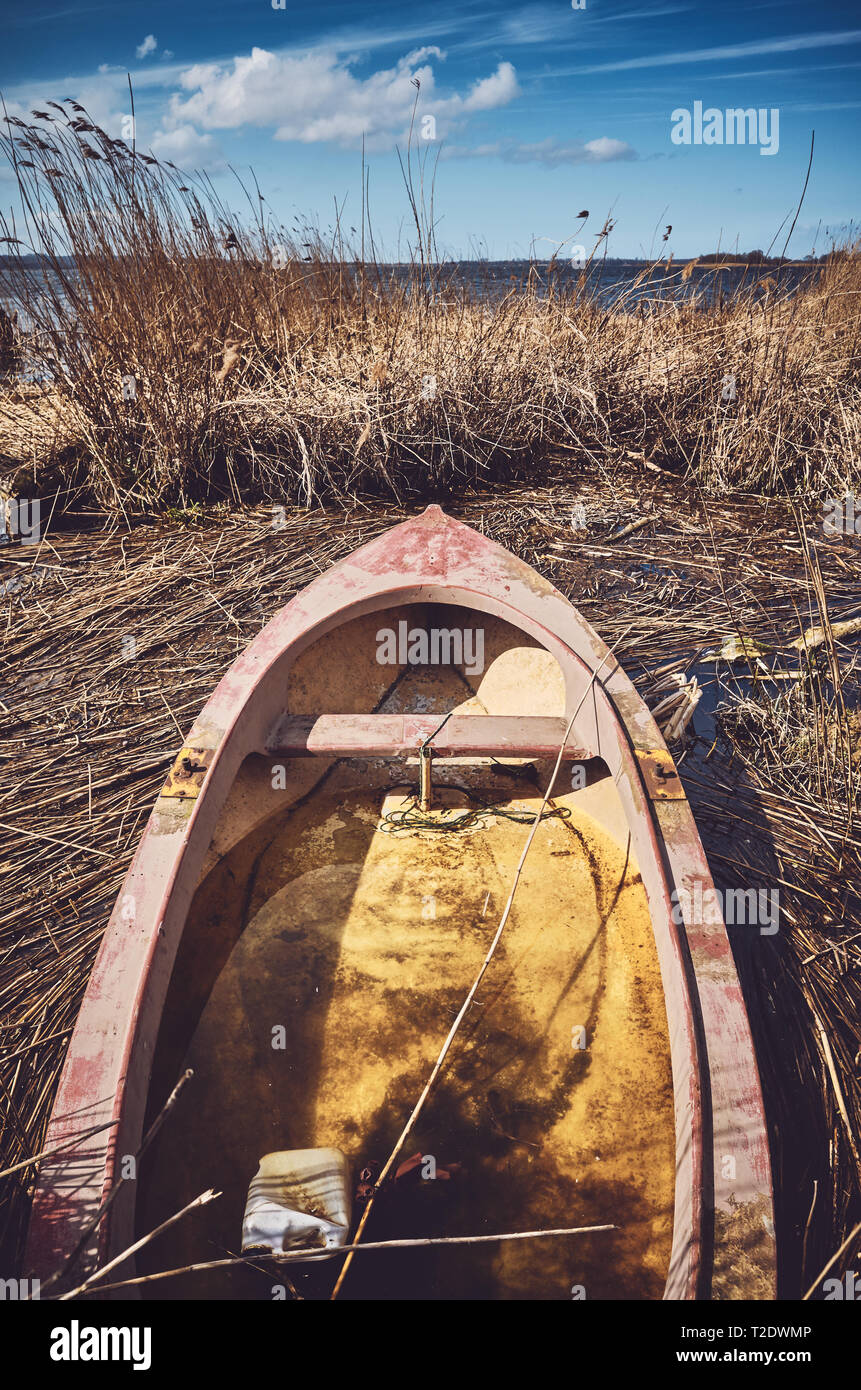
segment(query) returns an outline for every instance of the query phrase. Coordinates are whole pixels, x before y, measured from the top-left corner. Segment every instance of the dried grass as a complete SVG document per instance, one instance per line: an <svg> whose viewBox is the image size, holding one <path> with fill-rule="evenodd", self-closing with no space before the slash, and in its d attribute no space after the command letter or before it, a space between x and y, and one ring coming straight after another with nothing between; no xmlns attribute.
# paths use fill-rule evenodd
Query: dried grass
<svg viewBox="0 0 861 1390"><path fill-rule="evenodd" d="M78 109L58 104L28 125L12 117L0 143L18 181L27 225L2 224L17 292L33 330L21 347L32 367L49 376L45 403L61 397L82 489L102 507L126 515L203 500L305 502L372 494L399 501L437 497L471 483L551 476L560 448L578 468L638 451L666 469L695 476L713 490L840 490L857 483L861 436L859 258L852 250L834 254L797 294L779 271L732 296L721 295L719 269L705 289L682 301L666 292L668 265L656 261L610 311L597 299L586 274L564 281L554 262L534 266L492 302L455 283L454 270L436 259L431 219L408 152L404 175L417 235L409 269L380 265L364 208L360 245L350 245L339 222L326 239L313 225L275 226L256 187L246 191L251 210L245 226L216 196L209 184L112 140ZM21 461L41 451L25 420L19 420ZM735 399L723 400L725 376L735 377ZM34 266L22 258L38 247L46 259ZM135 378L135 399L124 398L123 379ZM598 234L592 257L606 248L607 227ZM674 288L691 278L680 268L675 274Z"/></svg>

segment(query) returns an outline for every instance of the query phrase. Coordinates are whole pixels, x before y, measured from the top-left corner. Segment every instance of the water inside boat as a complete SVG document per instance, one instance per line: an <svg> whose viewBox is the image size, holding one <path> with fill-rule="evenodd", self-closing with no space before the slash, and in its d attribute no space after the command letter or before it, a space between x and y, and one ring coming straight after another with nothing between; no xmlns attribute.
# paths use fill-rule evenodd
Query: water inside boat
<svg viewBox="0 0 861 1390"><path fill-rule="evenodd" d="M344 1151L354 1172L387 1159L493 938L552 764L476 759L436 764L433 809L407 829L394 823L419 785L417 760L294 760L273 775L274 758L249 757L217 828L177 956L156 1050L147 1124L187 1066L195 1073L141 1164L136 1229L142 1236L210 1186L223 1196L183 1218L137 1257L140 1274L237 1256L247 1190L263 1153L320 1146ZM529 854L502 941L402 1158L433 1158L382 1192L363 1237L371 1241L611 1224L617 1229L586 1235L357 1254L341 1299L649 1299L662 1297L672 1238L675 1159L673 1096L665 1004L648 906L614 783L592 772L585 787L564 767ZM460 609L412 606L359 618L313 643L294 665L284 705L293 713L565 714L563 675L551 654L504 621ZM242 1264L144 1284L145 1297L218 1299L328 1296L342 1261L284 1267L254 1255ZM411 629L482 627L483 670L454 665L380 664L377 634L407 619ZM462 830L436 828L471 811Z"/></svg>

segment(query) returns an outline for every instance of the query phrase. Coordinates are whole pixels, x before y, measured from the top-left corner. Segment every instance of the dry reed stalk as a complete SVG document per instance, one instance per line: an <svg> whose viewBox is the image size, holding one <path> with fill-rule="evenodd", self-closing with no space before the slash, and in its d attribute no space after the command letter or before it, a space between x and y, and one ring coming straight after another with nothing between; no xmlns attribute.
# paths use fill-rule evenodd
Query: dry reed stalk
<svg viewBox="0 0 861 1390"><path fill-rule="evenodd" d="M599 1233L619 1229L613 1225L597 1225L589 1227L562 1228L472 1236L416 1238L352 1244L340 1247L298 1249L265 1257L279 1267L293 1263L313 1263L350 1255L358 1251L367 1252L387 1250L471 1245ZM250 1256L228 1258L185 1266L181 1268L153 1273L109 1285L100 1285L98 1289L78 1289L78 1297L91 1291L99 1293L151 1284L169 1278L196 1272L221 1268L233 1268L250 1262Z"/></svg>

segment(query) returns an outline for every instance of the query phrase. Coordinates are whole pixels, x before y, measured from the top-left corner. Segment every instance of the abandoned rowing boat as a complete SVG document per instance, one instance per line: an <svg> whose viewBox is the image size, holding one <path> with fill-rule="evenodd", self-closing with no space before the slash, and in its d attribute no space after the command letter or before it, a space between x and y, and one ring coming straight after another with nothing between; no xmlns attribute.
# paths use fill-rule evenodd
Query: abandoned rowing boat
<svg viewBox="0 0 861 1390"><path fill-rule="evenodd" d="M402 1158L419 1149L374 1212L366 1238L475 1235L611 1224L610 1233L359 1254L344 1293L369 1298L774 1298L775 1260L769 1157L760 1089L744 1002L703 849L674 764L646 707L606 645L547 580L482 536L431 507L336 565L285 606L233 664L193 727L156 803L108 927L70 1044L45 1146L34 1196L28 1248L29 1272L45 1279L84 1241L66 1282L78 1283L211 1187L222 1193L112 1270L107 1284L211 1260L238 1248L248 1187L246 1243L271 1216L272 1195L302 1184L370 1181L401 1131L490 944L560 748L564 760L529 852L501 943ZM272 1297L273 1266L255 1262L130 1286L160 1297ZM306 1195L303 1241L315 1223L337 1242L346 1236L352 1193L341 1186L337 1219ZM194 1073L136 1168L132 1157L187 1067ZM327 1296L340 1260L302 1272L312 1295ZM126 1177L92 1237L87 1230L118 1177Z"/></svg>

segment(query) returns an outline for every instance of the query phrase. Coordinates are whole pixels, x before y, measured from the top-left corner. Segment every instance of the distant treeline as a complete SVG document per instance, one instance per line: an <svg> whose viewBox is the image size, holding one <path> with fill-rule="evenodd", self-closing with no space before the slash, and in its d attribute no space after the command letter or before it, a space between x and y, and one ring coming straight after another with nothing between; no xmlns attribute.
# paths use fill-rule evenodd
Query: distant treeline
<svg viewBox="0 0 861 1390"><path fill-rule="evenodd" d="M720 264L778 266L784 264L822 264L836 258L847 259L853 255L851 251L833 250L818 257L810 255L801 260L783 257L769 257L759 249L746 253L729 253L713 252L694 257L679 257L678 262L693 260L699 265ZM464 258L442 262L442 266L475 265L483 264L488 267L517 267L543 263L543 259L514 258L496 261L485 258ZM19 257L0 253L0 271L15 266L25 266L36 267L43 263L47 264L46 259L36 254L28 254ZM654 262L636 257L600 257L596 266L629 266L644 267ZM74 265L74 256L57 257L57 264L70 270ZM380 262L380 268L389 269L403 263L390 263ZM344 264L354 264L352 260Z"/></svg>
<svg viewBox="0 0 861 1390"><path fill-rule="evenodd" d="M776 266L787 264L823 264L831 259L850 254L839 251L832 251L817 257L809 255L800 262L796 259L784 257L770 257L760 250L754 250L747 253L724 253L718 252L708 253L697 258L700 264L734 264Z"/></svg>

